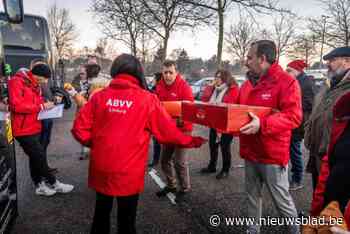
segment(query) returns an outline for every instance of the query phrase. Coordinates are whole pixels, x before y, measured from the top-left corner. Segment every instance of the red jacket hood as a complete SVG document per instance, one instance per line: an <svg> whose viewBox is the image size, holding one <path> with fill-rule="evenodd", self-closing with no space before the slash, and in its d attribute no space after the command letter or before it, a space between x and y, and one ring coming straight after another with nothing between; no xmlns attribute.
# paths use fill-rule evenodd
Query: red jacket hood
<svg viewBox="0 0 350 234"><path fill-rule="evenodd" d="M117 89L124 88L142 88L139 81L134 77L130 75L126 74L118 74L118 75L114 77L109 86L112 88L119 88Z"/></svg>

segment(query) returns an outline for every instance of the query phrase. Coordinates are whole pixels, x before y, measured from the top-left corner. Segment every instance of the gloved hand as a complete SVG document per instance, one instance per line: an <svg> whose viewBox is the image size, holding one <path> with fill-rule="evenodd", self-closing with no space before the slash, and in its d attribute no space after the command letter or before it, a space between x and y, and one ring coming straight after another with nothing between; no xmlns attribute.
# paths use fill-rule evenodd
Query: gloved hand
<svg viewBox="0 0 350 234"><path fill-rule="evenodd" d="M194 136L193 135L192 140L189 144L184 147L187 148L198 148L203 144L207 142L207 139L204 138L199 136Z"/></svg>
<svg viewBox="0 0 350 234"><path fill-rule="evenodd" d="M65 83L64 85L64 89L68 92L70 96L74 97L77 93L77 92L73 86L69 83Z"/></svg>
<svg viewBox="0 0 350 234"><path fill-rule="evenodd" d="M12 72L12 69L10 64L5 64L4 69L4 74L5 76L9 76Z"/></svg>

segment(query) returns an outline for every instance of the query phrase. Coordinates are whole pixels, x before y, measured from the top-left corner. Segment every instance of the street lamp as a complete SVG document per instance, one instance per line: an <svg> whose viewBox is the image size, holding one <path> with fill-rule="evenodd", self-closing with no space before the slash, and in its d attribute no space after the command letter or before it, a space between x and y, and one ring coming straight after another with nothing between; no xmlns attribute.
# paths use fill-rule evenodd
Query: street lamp
<svg viewBox="0 0 350 234"><path fill-rule="evenodd" d="M322 18L323 25L322 32L321 49L320 56L320 60L319 67L321 70L323 63L323 50L325 38L326 28L327 19L330 18L330 17L326 15L323 15L321 16Z"/></svg>

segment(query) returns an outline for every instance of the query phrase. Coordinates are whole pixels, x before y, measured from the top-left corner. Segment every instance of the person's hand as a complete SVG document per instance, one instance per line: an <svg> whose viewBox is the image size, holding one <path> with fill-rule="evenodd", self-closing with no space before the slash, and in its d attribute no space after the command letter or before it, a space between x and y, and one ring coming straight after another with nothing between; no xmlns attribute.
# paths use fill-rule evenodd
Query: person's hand
<svg viewBox="0 0 350 234"><path fill-rule="evenodd" d="M8 105L2 102L0 102L0 111L4 112L8 112Z"/></svg>
<svg viewBox="0 0 350 234"><path fill-rule="evenodd" d="M199 136L194 136L193 135L192 140L186 147L187 148L198 148L202 145L207 142L207 139L204 138Z"/></svg>
<svg viewBox="0 0 350 234"><path fill-rule="evenodd" d="M43 105L45 110L52 109L55 105L53 102L49 101L47 103L46 101Z"/></svg>
<svg viewBox="0 0 350 234"><path fill-rule="evenodd" d="M68 92L70 96L74 97L77 93L77 92L74 87L73 87L71 83L65 83L64 85L64 89Z"/></svg>
<svg viewBox="0 0 350 234"><path fill-rule="evenodd" d="M254 114L250 112L249 111L248 115L252 118L251 122L250 122L241 128L240 131L241 134L250 135L258 133L258 132L260 128L260 121L259 117Z"/></svg>
<svg viewBox="0 0 350 234"><path fill-rule="evenodd" d="M4 69L4 74L5 76L9 76L12 72L12 69L10 64L5 64Z"/></svg>
<svg viewBox="0 0 350 234"><path fill-rule="evenodd" d="M55 99L54 103L58 104L62 103L63 97L61 96L55 96L54 99Z"/></svg>
<svg viewBox="0 0 350 234"><path fill-rule="evenodd" d="M349 232L338 227L333 226L333 227L330 228L330 231L334 234L350 234L350 232Z"/></svg>

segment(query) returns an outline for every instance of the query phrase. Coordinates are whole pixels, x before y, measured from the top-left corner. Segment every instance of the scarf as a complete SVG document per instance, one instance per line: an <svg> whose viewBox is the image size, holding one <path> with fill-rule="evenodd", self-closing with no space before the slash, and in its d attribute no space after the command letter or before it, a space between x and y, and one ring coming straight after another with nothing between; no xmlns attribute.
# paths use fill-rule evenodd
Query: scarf
<svg viewBox="0 0 350 234"><path fill-rule="evenodd" d="M226 83L225 83L221 84L221 85L217 87L215 85L215 88L210 98L209 103L221 103L225 94L228 89L228 85L227 87Z"/></svg>

